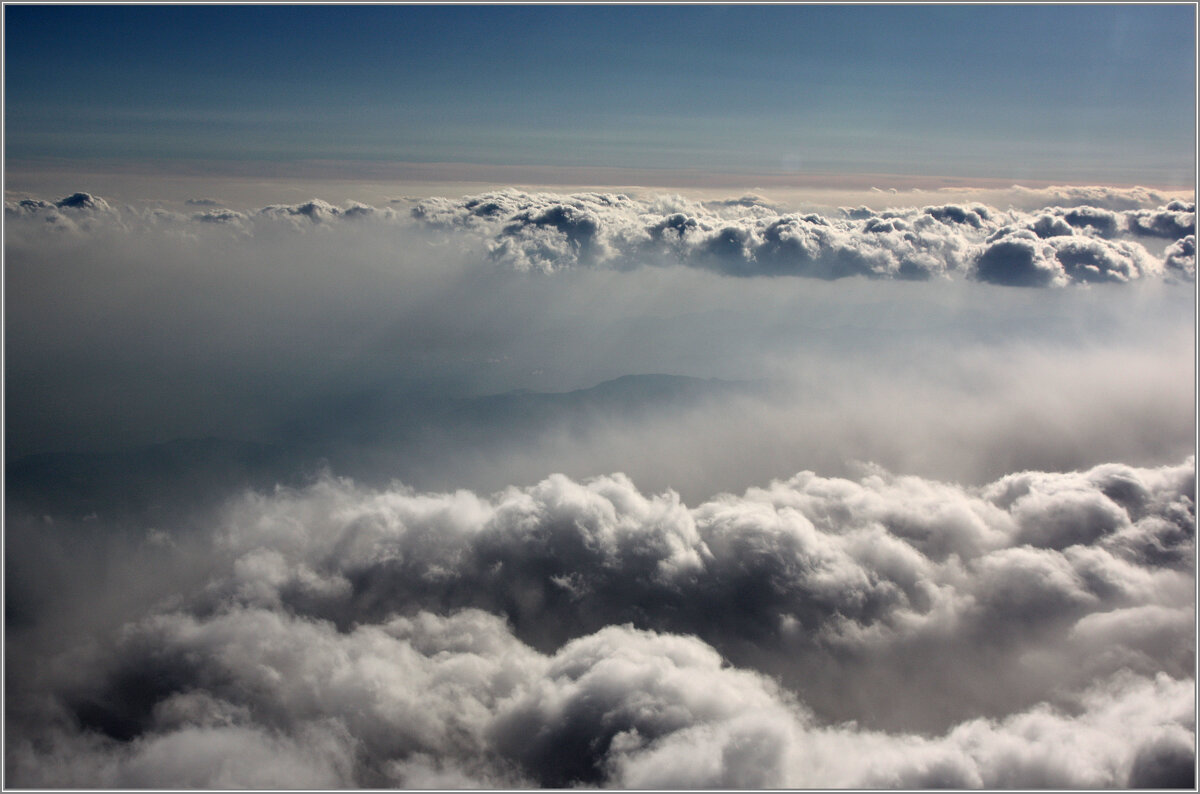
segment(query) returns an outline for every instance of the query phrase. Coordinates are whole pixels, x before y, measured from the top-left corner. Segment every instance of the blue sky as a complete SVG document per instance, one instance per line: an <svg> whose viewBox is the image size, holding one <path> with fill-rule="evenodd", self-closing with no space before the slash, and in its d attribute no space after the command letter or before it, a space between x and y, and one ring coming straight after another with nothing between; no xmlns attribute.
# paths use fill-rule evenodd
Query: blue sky
<svg viewBox="0 0 1200 794"><path fill-rule="evenodd" d="M1187 185L1194 181L1195 27L1193 5L1070 6L500 6L200 6L117 7L6 6L6 153L10 168L47 160L114 162L342 160L613 167L751 173L878 173L952 177Z"/></svg>

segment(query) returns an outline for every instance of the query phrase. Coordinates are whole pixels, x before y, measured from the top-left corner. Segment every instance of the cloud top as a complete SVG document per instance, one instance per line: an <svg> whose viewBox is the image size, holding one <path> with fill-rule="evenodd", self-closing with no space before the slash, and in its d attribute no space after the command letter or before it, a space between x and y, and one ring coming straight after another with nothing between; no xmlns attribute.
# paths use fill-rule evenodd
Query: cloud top
<svg viewBox="0 0 1200 794"><path fill-rule="evenodd" d="M165 210L116 210L103 199L82 192L51 202L32 198L6 203L9 220L39 219L61 228L93 227L104 216L112 223L222 224L247 232L265 222L288 223L298 228L365 219L394 224L411 224L449 237L464 236L483 248L492 261L519 271L547 273L581 267L626 270L652 265L679 265L710 270L733 277L796 276L833 280L850 277L920 280L959 276L1007 286L1046 287L1158 277L1194 280L1195 255L1185 242L1195 234L1195 204L1176 200L1145 207L1154 196L1145 189L1047 189L1044 196L1063 202L1036 210L1002 209L978 203L950 203L895 209L846 208L831 214L789 212L753 195L728 200L696 201L677 196L643 198L611 193L553 194L504 190L459 199L437 198L413 200L407 215L393 207L377 208L356 202L340 208L317 198L297 205L274 204L247 214L217 207L187 214ZM1155 241L1167 242L1169 250L1154 255ZM209 206L214 202L190 200L188 206Z"/></svg>
<svg viewBox="0 0 1200 794"><path fill-rule="evenodd" d="M199 589L175 593L104 640L57 658L20 697L8 757L9 778L20 785L369 786L879 787L1097 787L1189 784L1193 756L1194 462L1146 470L1112 463L1076 473L1021 472L976 489L868 469L857 481L806 473L688 508L672 492L647 496L620 474L580 483L561 476L491 495L365 489L328 477L304 489L245 495L223 510L206 553L212 574Z"/></svg>

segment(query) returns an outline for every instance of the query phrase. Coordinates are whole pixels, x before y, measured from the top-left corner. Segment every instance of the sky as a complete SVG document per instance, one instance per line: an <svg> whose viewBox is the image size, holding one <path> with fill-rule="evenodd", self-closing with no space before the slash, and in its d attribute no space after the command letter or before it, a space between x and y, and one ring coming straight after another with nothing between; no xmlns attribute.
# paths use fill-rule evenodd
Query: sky
<svg viewBox="0 0 1200 794"><path fill-rule="evenodd" d="M1188 5L1055 6L5 6L4 407L4 785L48 789L840 788L1195 789L1196 481L1195 7Z"/></svg>
<svg viewBox="0 0 1200 794"><path fill-rule="evenodd" d="M615 6L357 6L6 7L6 153L10 170L45 161L120 163L354 161L657 169L728 173L827 175L871 173L934 177L1188 186L1194 169L1195 9L1190 5L1031 5L1006 6Z"/></svg>

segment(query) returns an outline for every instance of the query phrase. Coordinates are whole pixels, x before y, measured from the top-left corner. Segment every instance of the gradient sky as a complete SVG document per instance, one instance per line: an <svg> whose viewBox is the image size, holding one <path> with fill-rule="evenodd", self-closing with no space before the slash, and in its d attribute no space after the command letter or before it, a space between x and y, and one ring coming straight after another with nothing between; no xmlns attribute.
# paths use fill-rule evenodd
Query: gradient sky
<svg viewBox="0 0 1200 794"><path fill-rule="evenodd" d="M337 160L619 167L757 173L876 173L979 178L1188 185L1194 181L1195 11L1191 4L1074 6L568 6L564 7L278 6L5 6L6 154L10 168L51 161L121 162Z"/></svg>

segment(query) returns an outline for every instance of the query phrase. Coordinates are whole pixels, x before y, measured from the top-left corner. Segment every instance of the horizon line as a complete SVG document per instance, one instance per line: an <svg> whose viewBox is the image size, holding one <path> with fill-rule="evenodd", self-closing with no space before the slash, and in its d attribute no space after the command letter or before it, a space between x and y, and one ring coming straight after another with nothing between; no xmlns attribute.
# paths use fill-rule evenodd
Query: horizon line
<svg viewBox="0 0 1200 794"><path fill-rule="evenodd" d="M1031 179L1013 176L982 177L859 171L729 171L696 169L639 168L615 166L562 166L550 164L504 164L347 159L249 160L194 159L136 160L51 158L24 158L5 162L5 183L13 176L62 175L66 172L96 176L221 178L233 180L302 179L318 181L476 183L480 184L627 187L631 188L788 189L919 191L951 189L985 189L1076 187L1144 188L1166 192L1197 191L1195 178L1191 184L1171 184L1147 180L1121 181L1089 178Z"/></svg>

